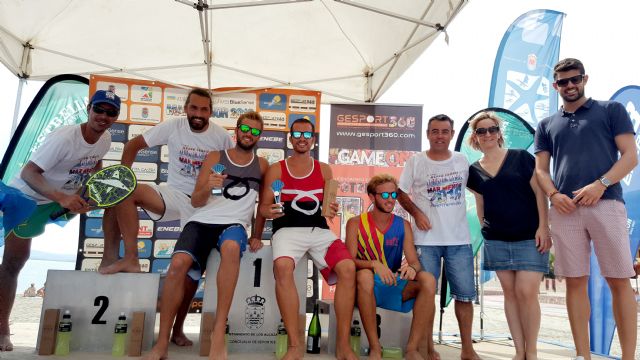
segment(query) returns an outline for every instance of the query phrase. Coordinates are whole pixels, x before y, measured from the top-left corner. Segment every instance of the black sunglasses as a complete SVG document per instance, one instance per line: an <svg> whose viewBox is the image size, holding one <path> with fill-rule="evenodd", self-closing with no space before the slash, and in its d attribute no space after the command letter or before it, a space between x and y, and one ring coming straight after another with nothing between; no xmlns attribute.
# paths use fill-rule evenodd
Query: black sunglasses
<svg viewBox="0 0 640 360"><path fill-rule="evenodd" d="M305 139L311 139L313 135L313 133L309 131L302 132L300 131L292 131L291 133L292 137L298 139L303 136L304 136Z"/></svg>
<svg viewBox="0 0 640 360"><path fill-rule="evenodd" d="M584 76L584 74L580 74L575 76L567 78L561 79L556 80L555 82L557 86L563 87L567 86L569 82L570 82L575 85L582 83Z"/></svg>
<svg viewBox="0 0 640 360"><path fill-rule="evenodd" d="M119 115L119 111L114 109L106 109L96 105L92 105L92 109L94 113L99 114L105 114L105 112L108 117L116 117Z"/></svg>
<svg viewBox="0 0 640 360"><path fill-rule="evenodd" d="M498 133L500 129L499 128L498 126L490 126L492 127L484 128L476 128L475 130L475 134L478 135L483 135L487 133L487 132L490 134L494 134Z"/></svg>
<svg viewBox="0 0 640 360"><path fill-rule="evenodd" d="M251 126L244 124L242 124L238 126L238 129L243 133L247 133L250 131L252 136L258 136L261 134L262 130L255 128L249 127Z"/></svg>
<svg viewBox="0 0 640 360"><path fill-rule="evenodd" d="M397 192L395 191L391 192L382 192L376 193L374 194L380 195L382 199L389 199L390 196L392 199L396 199L397 197Z"/></svg>

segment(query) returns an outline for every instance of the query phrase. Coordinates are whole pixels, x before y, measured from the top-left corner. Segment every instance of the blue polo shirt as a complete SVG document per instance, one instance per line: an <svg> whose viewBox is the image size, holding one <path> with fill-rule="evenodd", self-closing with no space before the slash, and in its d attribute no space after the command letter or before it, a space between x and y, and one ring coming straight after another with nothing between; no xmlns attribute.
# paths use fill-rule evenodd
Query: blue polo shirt
<svg viewBox="0 0 640 360"><path fill-rule="evenodd" d="M618 149L615 142L615 137L620 134L629 133L634 134L633 125L625 108L620 103L611 101L597 101L590 98L572 114L561 110L540 122L535 135L534 148L535 153L546 151L550 153L553 160L553 180L556 187L561 193L573 198L572 192L593 182L609 171L618 158ZM617 183L610 186L604 193L601 199L613 199L623 202L621 184Z"/></svg>

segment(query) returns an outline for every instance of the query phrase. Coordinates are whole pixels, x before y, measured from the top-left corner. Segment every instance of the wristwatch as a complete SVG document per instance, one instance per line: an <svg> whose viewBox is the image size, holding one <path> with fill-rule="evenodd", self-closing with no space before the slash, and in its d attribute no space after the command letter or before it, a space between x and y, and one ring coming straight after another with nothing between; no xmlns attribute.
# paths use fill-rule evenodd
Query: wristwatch
<svg viewBox="0 0 640 360"><path fill-rule="evenodd" d="M599 178L599 182L606 188L607 188L612 185L611 180L610 180L604 176L603 176Z"/></svg>

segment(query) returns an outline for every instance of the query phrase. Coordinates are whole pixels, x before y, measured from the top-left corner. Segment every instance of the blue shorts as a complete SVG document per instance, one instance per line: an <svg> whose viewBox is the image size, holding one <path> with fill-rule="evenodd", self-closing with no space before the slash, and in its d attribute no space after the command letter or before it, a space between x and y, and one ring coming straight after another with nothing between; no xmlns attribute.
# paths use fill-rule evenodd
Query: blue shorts
<svg viewBox="0 0 640 360"><path fill-rule="evenodd" d="M374 274L374 293L376 301L376 306L382 308L389 310L406 313L410 312L413 308L415 299L411 299L404 302L402 300L402 294L409 281L401 279L399 275L396 278L397 285L387 285L382 282L378 274Z"/></svg>
<svg viewBox="0 0 640 360"><path fill-rule="evenodd" d="M214 248L220 250L223 243L228 240L236 242L240 247L240 257L245 250L248 240L247 233L244 227L239 224L206 224L193 221L186 224L181 233L174 249L174 255L177 253L184 253L190 255L193 260L193 264L188 273L189 277L196 281L200 279L205 272L208 258L210 253Z"/></svg>
<svg viewBox="0 0 640 360"><path fill-rule="evenodd" d="M510 241L492 240L485 240L484 245L484 255L482 267L483 270L492 271L510 270L517 271L528 271L539 272L545 274L549 272L549 251L543 254L537 251L535 240Z"/></svg>
<svg viewBox="0 0 640 360"><path fill-rule="evenodd" d="M423 270L432 274L438 280L441 268L441 259L444 259L444 264L446 279L450 287L450 292L453 299L463 302L471 302L475 300L476 296L474 277L473 251L471 245L432 246L424 246L420 245L416 246L419 252L419 259Z"/></svg>

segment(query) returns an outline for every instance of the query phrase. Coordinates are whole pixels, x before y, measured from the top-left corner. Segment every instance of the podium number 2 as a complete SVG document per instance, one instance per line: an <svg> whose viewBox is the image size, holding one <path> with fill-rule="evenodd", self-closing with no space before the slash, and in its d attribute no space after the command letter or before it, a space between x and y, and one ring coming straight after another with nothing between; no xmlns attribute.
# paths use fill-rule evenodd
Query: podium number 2
<svg viewBox="0 0 640 360"><path fill-rule="evenodd" d="M261 274L262 258L258 258L254 260L253 264L255 269L254 270L254 287L260 287L261 279Z"/></svg>
<svg viewBox="0 0 640 360"><path fill-rule="evenodd" d="M97 312L93 318L91 323L94 324L106 324L107 322L106 320L102 320L101 318L106 311L109 305L109 298L106 296L97 296L94 301L94 306L99 306L99 308Z"/></svg>

